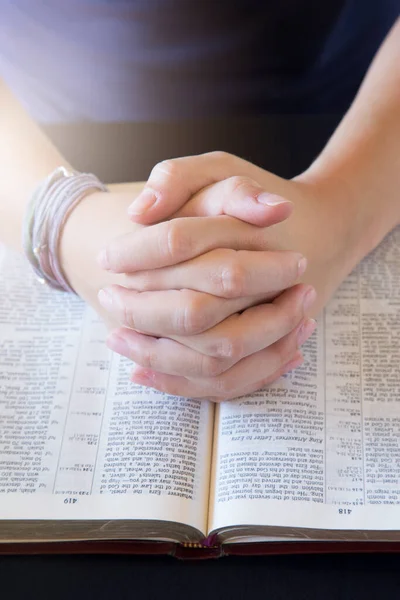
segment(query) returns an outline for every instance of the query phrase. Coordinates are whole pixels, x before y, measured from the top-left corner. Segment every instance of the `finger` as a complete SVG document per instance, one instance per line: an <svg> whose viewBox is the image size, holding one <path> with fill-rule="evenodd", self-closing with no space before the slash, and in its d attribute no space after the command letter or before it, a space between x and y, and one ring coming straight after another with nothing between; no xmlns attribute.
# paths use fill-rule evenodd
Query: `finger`
<svg viewBox="0 0 400 600"><path fill-rule="evenodd" d="M234 315L215 327L212 335L208 332L193 337L196 351L176 341L143 335L126 328L115 331L108 339L108 345L115 351L126 356L143 367L164 373L179 375L187 377L210 377L222 373L243 358L268 346L286 335L301 322L306 311L315 298L315 292L311 286L300 285L287 291L273 303L252 308L239 315ZM203 337L203 345L197 341L199 337ZM297 342L301 345L301 339Z"/></svg>
<svg viewBox="0 0 400 600"><path fill-rule="evenodd" d="M160 337L169 337L173 335L193 335L209 329L232 314L259 302L260 298L221 299L210 295L189 290L175 290L156 292L138 292L115 285L99 292L98 298L100 303L113 317L121 325L148 334Z"/></svg>
<svg viewBox="0 0 400 600"><path fill-rule="evenodd" d="M204 355L168 338L158 338L138 333L130 329L124 328L113 331L107 339L107 346L112 350L128 358L141 367L162 373L187 377L202 378L213 377L220 374L233 365L233 359L225 358L218 358Z"/></svg>
<svg viewBox="0 0 400 600"><path fill-rule="evenodd" d="M271 376L292 360L298 349L298 335L303 326L303 337L308 338L314 332L316 324L314 320L309 319L298 328L272 346L245 358L223 374L206 380L188 379L160 373L138 367L133 369L132 378L135 382L150 386L169 394L187 397L229 399L239 396L243 389L247 389L258 382L263 381L268 381Z"/></svg>
<svg viewBox="0 0 400 600"><path fill-rule="evenodd" d="M214 395L223 399L232 398L240 394L244 386L253 384L263 379L267 380L271 375L292 359L298 350L299 346L309 338L315 330L316 322L311 319L305 319L295 330L274 344L241 360L229 369L215 377L198 379L188 378L197 389L204 395Z"/></svg>
<svg viewBox="0 0 400 600"><path fill-rule="evenodd" d="M262 388L264 388L276 381L281 377L286 374L302 365L304 361L304 358L299 350L290 361L267 378L264 378L257 382L248 386L246 386L241 390L236 398L248 395L253 393ZM208 397L207 399L213 402L218 403L231 399L229 398Z"/></svg>
<svg viewBox="0 0 400 600"><path fill-rule="evenodd" d="M313 288L305 286L298 286L298 290L290 290L284 294L285 298L276 306L270 304L247 310L241 315L234 315L236 322L230 318L223 322L227 323L225 335L229 334L229 342L224 344L224 351L215 356L201 353L171 339L159 338L140 334L130 329L122 328L115 331L108 337L107 344L112 350L129 358L142 367L163 373L191 378L208 378L221 374L243 358L272 344L292 331L303 319L305 303L315 295ZM222 344L218 332L213 338L216 345ZM302 342L301 335L298 340L299 347ZM253 313L245 318L246 313Z"/></svg>
<svg viewBox="0 0 400 600"><path fill-rule="evenodd" d="M135 200L130 207L129 212L131 219L143 224L152 224L171 217L177 211L196 193L207 186L234 176L251 176L256 180L262 174L263 170L244 160L224 152L213 152L195 156L183 157L161 162L154 167L143 191Z"/></svg>
<svg viewBox="0 0 400 600"><path fill-rule="evenodd" d="M156 389L162 392L185 397L190 397L179 392L187 388L187 379L183 377L172 376L164 377L160 377L160 374L149 369L144 369L139 366L135 366L132 372L131 379L135 383ZM238 397L250 394L272 383L288 372L296 368L302 364L304 360L301 352L297 352L291 360L268 377L264 378L257 382L243 387L238 393ZM198 399L219 403L225 400L229 400L229 398L222 398L215 396L198 397ZM168 390L174 390L173 392Z"/></svg>
<svg viewBox="0 0 400 600"><path fill-rule="evenodd" d="M99 256L99 261L102 267L116 273L130 273L138 271L165 267L189 260L216 248L228 248L240 250L256 250L265 249L265 234L263 230L230 217L221 216L204 218L188 218L176 219L141 229L133 234L127 234L111 242Z"/></svg>
<svg viewBox="0 0 400 600"><path fill-rule="evenodd" d="M310 286L300 284L284 292L272 302L259 305L245 310L240 314L234 314L211 329L199 334L182 338L178 336L171 336L174 340L190 348L208 356L233 359L234 363L271 345L291 332L308 313L316 298L315 290Z"/></svg>
<svg viewBox="0 0 400 600"><path fill-rule="evenodd" d="M189 200L173 217L213 216L226 215L234 217L257 226L266 227L280 222L289 217L293 209L293 203L278 195L268 193L258 183L247 177L237 175L216 183L202 190Z"/></svg>
<svg viewBox="0 0 400 600"><path fill-rule="evenodd" d="M220 375L212 378L198 380L191 378L189 379L202 395L214 395L223 399L237 397L246 385L250 385L263 379L267 380L274 373L291 360L298 350L299 345L308 339L315 330L316 322L311 319L306 319L292 332L271 346L243 359L231 368Z"/></svg>
<svg viewBox="0 0 400 600"><path fill-rule="evenodd" d="M155 291L177 289L191 289L225 298L231 298L270 293L276 293L293 285L306 270L306 259L296 252L264 252L238 251L226 249L217 249L185 262L172 266L159 269L137 272L126 277L126 287L142 291Z"/></svg>

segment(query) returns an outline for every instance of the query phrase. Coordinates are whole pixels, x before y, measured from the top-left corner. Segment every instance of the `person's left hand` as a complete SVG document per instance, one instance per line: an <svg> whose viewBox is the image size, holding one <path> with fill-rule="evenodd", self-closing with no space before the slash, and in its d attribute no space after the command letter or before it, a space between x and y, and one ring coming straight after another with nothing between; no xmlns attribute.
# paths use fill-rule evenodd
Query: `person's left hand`
<svg viewBox="0 0 400 600"><path fill-rule="evenodd" d="M135 220L147 223L165 218L169 210L181 209L175 216L235 214L239 218L252 220L252 203L230 201L233 179L236 190L248 184L248 177L255 177L263 188L293 201L296 209L292 218L260 231L262 235L240 237L233 231L239 226L236 220L219 217L219 231L226 231L223 246L232 247L236 272L240 273L239 284L234 286L237 294L242 297L255 285L259 285L268 268L267 250L299 250L310 260L306 278L318 289L319 295L314 312L319 311L347 273L352 267L352 237L348 235L350 214L346 210L345 202L333 185L323 185L306 174L294 181L286 181L231 155L213 154L162 163L154 170L143 195L137 201ZM268 314L256 307L225 321L201 335L176 338L173 330L161 333L162 339L150 338L124 328L108 340L112 348L128 356L146 369L138 367L134 373L134 380L174 394L201 397L215 394L224 399L252 391L281 373L284 361L282 355L277 366L270 351L283 346L292 338L292 352L298 362L301 356L295 355L294 334L286 335L274 344L244 357L238 352L233 360L216 364L206 360L210 348L209 339L213 340L213 347L228 334L229 347L252 349L250 339L258 332L265 331L266 322L271 327L273 311ZM137 272L127 278L128 288L154 290L141 296L148 303L147 323L156 313L160 314L159 301L166 298L166 292L155 291L188 287L221 295L221 267L224 251L208 251L219 247L211 219L189 219L186 223L177 218L175 225L176 252L165 253L166 245L158 243L164 225L156 225L134 236L111 243L107 250L108 267L117 272ZM146 312L145 302L137 302L141 295L116 287L112 292L114 303L113 315L119 313L123 323L140 329L140 319ZM187 349L176 347L166 336L205 354L194 360L184 360L190 356ZM294 318L296 303L286 304L281 314L288 321ZM233 327L241 320L252 312L254 318L252 327ZM289 294L299 290L298 285L270 304L263 304L263 310L270 309ZM300 339L307 338L314 328L313 322L305 321ZM141 249L152 242L155 250L143 261ZM207 186L184 204L200 182ZM227 176L225 180L212 184L220 176ZM208 340L208 347L197 342ZM262 252L247 252L257 249Z"/></svg>
<svg viewBox="0 0 400 600"><path fill-rule="evenodd" d="M128 254L119 252L118 245L110 244L107 255L111 270L123 270L123 262L128 260L130 272L135 268L132 258L142 267L156 263L160 267L177 262L179 253L180 266L127 276L125 286L142 291L135 294L122 287L110 288L107 295L114 302L109 314L132 328L121 330L109 338L110 346L141 364L174 377L181 389L173 392L182 395L194 395L182 389L182 375L212 386L197 395L210 397L210 393L223 398L237 396L239 387L250 391L249 385L243 388L242 382L248 382L255 389L301 362L302 358L297 349L312 333L316 323L304 318L315 297L311 286L297 285L271 302L266 303L294 284L305 270L305 260L296 252L251 252L263 247L263 230L227 217L182 219L177 212L173 221L141 230L138 235L128 237L131 243L123 246ZM258 184L244 177L234 177L210 188L202 194L202 202L209 202L216 214L231 213L260 225L272 225L291 213L291 204L278 196L266 194ZM146 289L166 290L159 293L142 293ZM107 299L102 294L103 306L107 306ZM236 253L235 247L248 249ZM240 314L245 307L255 307ZM148 368L146 374L153 378Z"/></svg>

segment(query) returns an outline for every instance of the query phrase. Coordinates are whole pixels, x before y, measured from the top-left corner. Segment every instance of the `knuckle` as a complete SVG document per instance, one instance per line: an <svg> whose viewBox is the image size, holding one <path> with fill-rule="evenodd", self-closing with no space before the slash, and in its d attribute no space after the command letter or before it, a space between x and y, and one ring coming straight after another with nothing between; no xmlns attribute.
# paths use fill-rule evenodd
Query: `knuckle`
<svg viewBox="0 0 400 600"><path fill-rule="evenodd" d="M177 160L169 159L160 162L155 165L153 169L151 174L151 178L154 177L159 177L161 174L163 178L173 179L180 176L180 168Z"/></svg>
<svg viewBox="0 0 400 600"><path fill-rule="evenodd" d="M188 293L184 295L183 302L183 306L178 311L178 328L182 333L184 335L193 335L200 333L206 329L209 323L209 318L208 313L205 309L205 304L202 298L202 296L197 293L188 292Z"/></svg>
<svg viewBox="0 0 400 600"><path fill-rule="evenodd" d="M227 189L227 194L232 195L238 194L242 195L251 196L257 196L258 193L260 193L260 187L255 181L250 178L246 176L234 176L226 181Z"/></svg>
<svg viewBox="0 0 400 600"><path fill-rule="evenodd" d="M168 258L174 261L179 261L190 248L190 243L179 220L173 220L166 223L164 229L164 236L160 237L161 250Z"/></svg>
<svg viewBox="0 0 400 600"><path fill-rule="evenodd" d="M136 327L135 319L132 310L125 304L127 303L123 303L122 306L122 324L131 329L135 329Z"/></svg>
<svg viewBox="0 0 400 600"><path fill-rule="evenodd" d="M244 351L243 341L239 338L234 338L230 336L223 336L219 338L214 348L210 349L215 357L218 358L228 359L231 363L235 363L243 357Z"/></svg>
<svg viewBox="0 0 400 600"><path fill-rule="evenodd" d="M226 345L225 350L227 353L229 359L234 363L239 361L243 357L244 353L244 347L242 338L237 337L233 338L231 337L226 340Z"/></svg>
<svg viewBox="0 0 400 600"><path fill-rule="evenodd" d="M220 272L220 285L222 294L226 297L239 297L245 295L245 291L247 275L246 270L237 260L231 262L231 264L223 267Z"/></svg>
<svg viewBox="0 0 400 600"><path fill-rule="evenodd" d="M208 157L216 161L223 162L227 160L231 155L228 153L224 151L212 151L206 154Z"/></svg>
<svg viewBox="0 0 400 600"><path fill-rule="evenodd" d="M244 344L242 339L238 337L235 338L230 340L230 356L229 356L232 361L237 362L244 356Z"/></svg>
<svg viewBox="0 0 400 600"><path fill-rule="evenodd" d="M242 176L234 176L229 179L228 179L227 183L229 187L229 192L232 194L236 193L240 191L245 187L247 187L252 183L250 179L248 177Z"/></svg>
<svg viewBox="0 0 400 600"><path fill-rule="evenodd" d="M141 366L153 370L158 370L158 358L157 354L153 351L149 349L143 349L141 355Z"/></svg>

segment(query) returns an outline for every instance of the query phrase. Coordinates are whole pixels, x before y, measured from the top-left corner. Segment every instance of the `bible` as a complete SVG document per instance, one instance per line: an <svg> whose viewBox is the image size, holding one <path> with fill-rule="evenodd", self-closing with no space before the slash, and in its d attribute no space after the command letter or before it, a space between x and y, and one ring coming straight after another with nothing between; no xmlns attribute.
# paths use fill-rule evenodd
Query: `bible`
<svg viewBox="0 0 400 600"><path fill-rule="evenodd" d="M129 382L130 361L110 352L105 345L106 329L95 313L78 298L51 290L36 281L22 258L0 245L0 552L130 552L169 553L181 557L214 557L226 554L380 549L399 550L400 532L400 231L398 227L344 282L319 319L317 330L304 347L305 363L264 390L216 406L210 402L174 397Z"/></svg>

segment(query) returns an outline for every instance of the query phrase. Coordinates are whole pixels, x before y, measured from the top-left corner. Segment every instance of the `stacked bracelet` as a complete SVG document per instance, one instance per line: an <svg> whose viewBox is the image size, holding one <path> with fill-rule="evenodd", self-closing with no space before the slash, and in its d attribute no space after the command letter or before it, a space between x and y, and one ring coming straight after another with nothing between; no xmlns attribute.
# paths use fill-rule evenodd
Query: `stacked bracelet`
<svg viewBox="0 0 400 600"><path fill-rule="evenodd" d="M25 253L39 281L59 290L73 292L62 271L59 260L59 242L62 229L69 214L78 203L91 190L96 189L107 192L107 187L92 174L69 171L63 167L59 167L40 184L34 192L28 206L24 221L23 234L23 245Z"/></svg>

